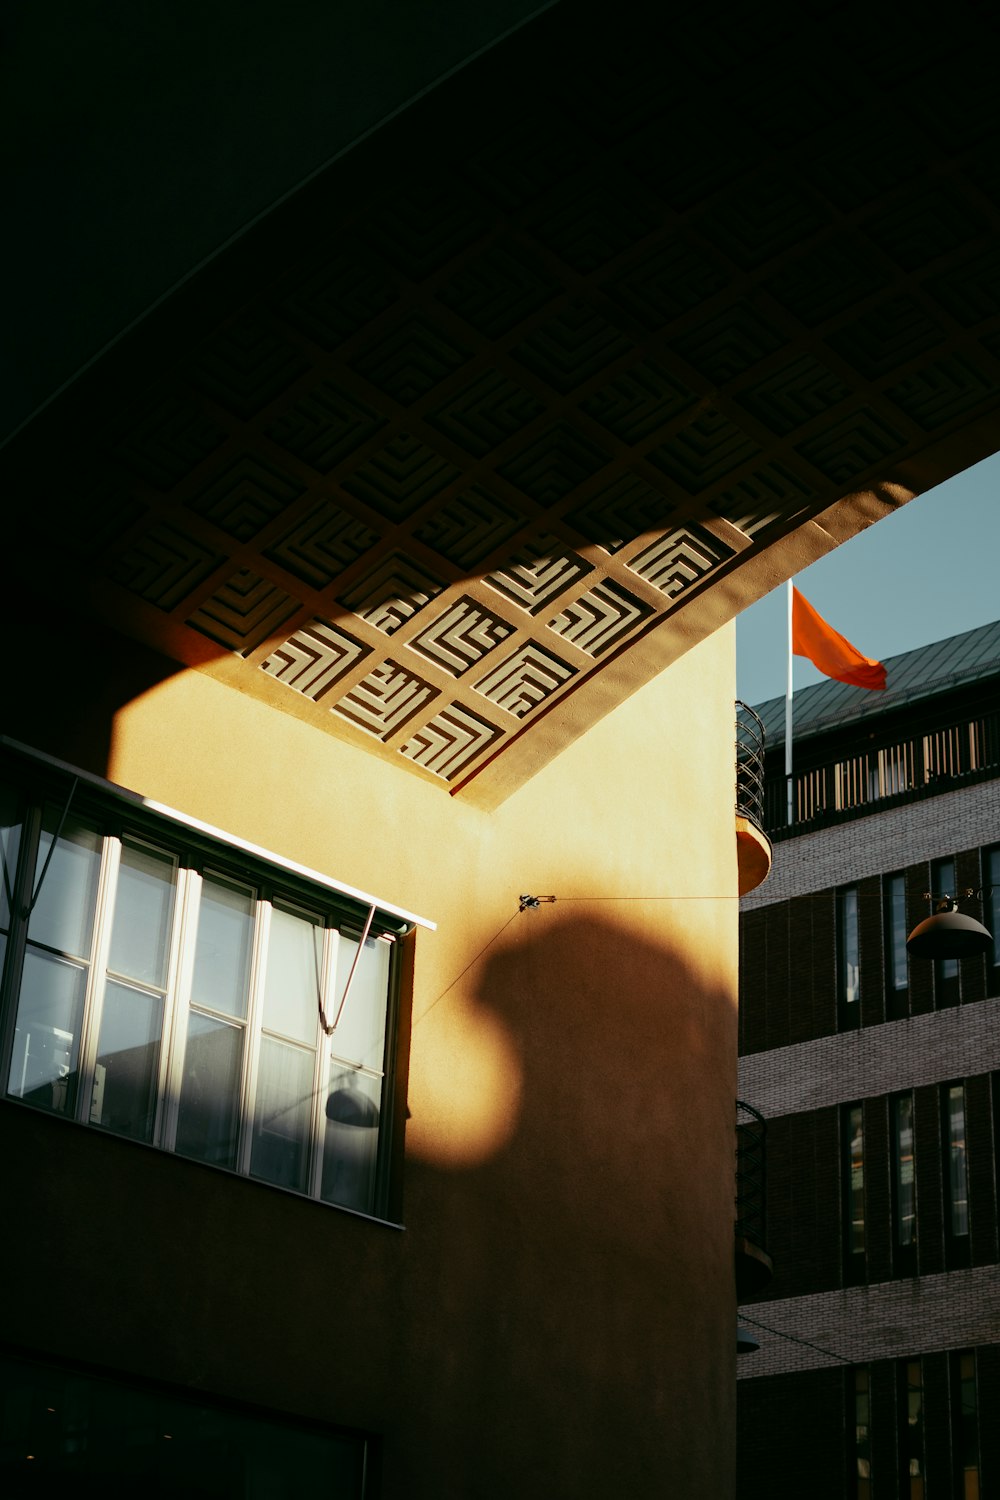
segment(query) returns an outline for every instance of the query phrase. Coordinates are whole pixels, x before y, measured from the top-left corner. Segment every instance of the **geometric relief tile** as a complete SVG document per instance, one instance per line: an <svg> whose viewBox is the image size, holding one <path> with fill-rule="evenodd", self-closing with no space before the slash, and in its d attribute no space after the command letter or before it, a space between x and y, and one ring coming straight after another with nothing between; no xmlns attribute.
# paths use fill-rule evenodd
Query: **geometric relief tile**
<svg viewBox="0 0 1000 1500"><path fill-rule="evenodd" d="M596 659L634 630L636 626L653 613L652 607L608 579L599 584L565 607L561 613L548 622L548 628Z"/></svg>
<svg viewBox="0 0 1000 1500"><path fill-rule="evenodd" d="M742 266L747 269L760 265L785 250L796 249L828 222L830 216L828 208L797 180L772 173L757 175L743 191L735 190L699 220L699 229Z"/></svg>
<svg viewBox="0 0 1000 1500"><path fill-rule="evenodd" d="M678 235L659 246L636 267L603 284L602 289L634 318L643 330L657 330L694 308L729 285L731 278L728 268L713 262L712 255L700 246L687 244Z"/></svg>
<svg viewBox="0 0 1000 1500"><path fill-rule="evenodd" d="M977 406L988 396L995 394L994 383L961 356L953 355L929 365L925 365L885 392L906 414L926 431L931 431Z"/></svg>
<svg viewBox="0 0 1000 1500"><path fill-rule="evenodd" d="M115 452L133 469L162 491L170 489L225 440L226 435L195 403L168 398L149 410L118 445Z"/></svg>
<svg viewBox="0 0 1000 1500"><path fill-rule="evenodd" d="M352 367L378 389L400 403L411 404L432 389L468 359L469 351L457 348L423 322L415 319L392 329L352 361Z"/></svg>
<svg viewBox="0 0 1000 1500"><path fill-rule="evenodd" d="M575 675L575 669L533 642L527 642L475 684L476 690L503 709L518 718L523 718L545 701Z"/></svg>
<svg viewBox="0 0 1000 1500"><path fill-rule="evenodd" d="M642 533L662 528L676 506L666 495L633 474L624 473L611 485L593 495L578 508L564 516L589 542L595 543L611 554Z"/></svg>
<svg viewBox="0 0 1000 1500"><path fill-rule="evenodd" d="M697 399L696 395L662 364L649 360L623 371L605 387L581 403L581 409L598 421L626 443L633 444L640 442L672 418L682 413Z"/></svg>
<svg viewBox="0 0 1000 1500"><path fill-rule="evenodd" d="M385 416L342 392L329 382L323 382L311 388L283 411L265 430L267 436L319 472L325 473L357 449L386 423Z"/></svg>
<svg viewBox="0 0 1000 1500"><path fill-rule="evenodd" d="M843 358L868 379L875 379L931 348L944 337L944 329L929 316L918 302L907 296L897 296L878 303L865 314L843 329L828 335L828 342Z"/></svg>
<svg viewBox="0 0 1000 1500"><path fill-rule="evenodd" d="M288 387L308 366L303 356L264 327L245 319L225 328L202 349L190 375L205 392L242 418L250 416Z"/></svg>
<svg viewBox="0 0 1000 1500"><path fill-rule="evenodd" d="M479 486L474 485L440 507L414 531L414 537L454 564L460 570L471 569L485 557L502 545L523 525L523 517L510 505L495 498Z"/></svg>
<svg viewBox="0 0 1000 1500"><path fill-rule="evenodd" d="M491 338L500 337L539 309L557 293L558 285L540 263L530 257L529 252L516 243L492 245L480 256L462 263L460 269L434 293L436 298L480 332Z"/></svg>
<svg viewBox="0 0 1000 1500"><path fill-rule="evenodd" d="M355 517L327 499L317 504L286 534L264 552L267 557L314 587L323 588L378 540L378 536Z"/></svg>
<svg viewBox="0 0 1000 1500"><path fill-rule="evenodd" d="M338 602L386 634L390 636L441 591L443 584L403 554L398 552L392 554L356 583L351 591L338 597Z"/></svg>
<svg viewBox="0 0 1000 1500"><path fill-rule="evenodd" d="M669 597L675 597L712 571L733 554L732 550L701 527L689 526L676 529L657 539L628 562L627 567Z"/></svg>
<svg viewBox="0 0 1000 1500"><path fill-rule="evenodd" d="M301 626L261 664L261 669L289 687L318 703L344 675L370 652L371 648L358 641L327 621L315 617L309 624Z"/></svg>
<svg viewBox="0 0 1000 1500"><path fill-rule="evenodd" d="M460 477L461 471L444 460L409 434L400 432L383 448L377 451L361 466L342 481L342 487L393 522L402 520Z"/></svg>
<svg viewBox="0 0 1000 1500"><path fill-rule="evenodd" d="M482 457L543 412L545 408L534 395L523 390L496 370L490 370L468 384L442 408L425 414L425 420L474 456Z"/></svg>
<svg viewBox="0 0 1000 1500"><path fill-rule="evenodd" d="M533 331L513 353L520 363L547 382L554 389L565 394L601 371L605 366L630 352L632 345L620 332L585 303L575 301Z"/></svg>
<svg viewBox="0 0 1000 1500"><path fill-rule="evenodd" d="M514 626L467 596L463 596L408 643L411 648L420 652L456 677L461 676L497 645L514 633Z"/></svg>
<svg viewBox="0 0 1000 1500"><path fill-rule="evenodd" d="M810 328L838 315L885 287L891 279L891 272L875 260L855 237L843 234L824 241L788 262L766 282L767 291L803 324Z"/></svg>
<svg viewBox="0 0 1000 1500"><path fill-rule="evenodd" d="M564 545L551 536L542 536L535 539L508 563L488 576L486 582L532 615L544 610L554 597L571 587L593 570L591 565L575 553L566 550Z"/></svg>
<svg viewBox="0 0 1000 1500"><path fill-rule="evenodd" d="M222 563L223 557L208 551L190 538L166 525L157 525L141 535L110 561L107 572L111 579L165 611L170 611Z"/></svg>
<svg viewBox="0 0 1000 1500"><path fill-rule="evenodd" d="M608 463L608 455L566 425L555 424L541 437L502 466L498 471L503 478L541 505L548 506L556 503Z"/></svg>
<svg viewBox="0 0 1000 1500"><path fill-rule="evenodd" d="M370 254L356 249L345 252L338 248L338 252L322 259L296 274L294 290L287 293L279 307L280 314L315 343L328 350L334 349L398 298L398 290L393 281Z"/></svg>
<svg viewBox="0 0 1000 1500"><path fill-rule="evenodd" d="M716 386L735 378L779 348L784 339L772 322L753 312L745 303L738 302L693 329L689 328L675 334L671 341L671 348Z"/></svg>
<svg viewBox="0 0 1000 1500"><path fill-rule="evenodd" d="M411 193L392 193L387 205L365 216L363 228L364 243L376 246L385 257L399 267L410 281L421 280L482 235L485 227L474 200L460 184L440 177L431 184L424 177Z"/></svg>
<svg viewBox="0 0 1000 1500"><path fill-rule="evenodd" d="M984 215L953 185L941 182L937 187L906 197L875 218L866 219L863 231L905 270L912 272L931 260L975 239L985 227Z"/></svg>
<svg viewBox="0 0 1000 1500"><path fill-rule="evenodd" d="M990 245L986 249L970 259L950 267L940 276L924 283L924 287L948 313L965 327L970 327L1000 314L1000 246Z"/></svg>
<svg viewBox="0 0 1000 1500"><path fill-rule="evenodd" d="M849 413L814 437L795 446L796 451L835 484L847 482L902 448L905 443L904 436L890 427L876 412L867 407Z"/></svg>
<svg viewBox="0 0 1000 1500"><path fill-rule="evenodd" d="M196 610L186 623L204 635L238 654L246 656L295 612L299 602L273 584L244 569L236 573Z"/></svg>
<svg viewBox="0 0 1000 1500"><path fill-rule="evenodd" d="M331 710L367 732L387 740L422 708L437 692L433 686L388 658L379 664L359 683L348 692Z"/></svg>
<svg viewBox="0 0 1000 1500"><path fill-rule="evenodd" d="M715 410L708 410L646 457L691 494L695 494L759 454L760 450L747 434Z"/></svg>
<svg viewBox="0 0 1000 1500"><path fill-rule="evenodd" d="M147 513L147 507L115 482L102 482L83 493L75 495L73 504L61 513L57 541L60 551L73 553L75 557L103 561L131 528L137 525Z"/></svg>
<svg viewBox="0 0 1000 1500"><path fill-rule="evenodd" d="M246 454L187 502L188 507L240 541L248 541L302 493L302 486L296 481Z"/></svg>
<svg viewBox="0 0 1000 1500"><path fill-rule="evenodd" d="M414 733L400 749L403 755L445 780L452 780L486 749L502 736L503 731L483 719L461 704L452 703Z"/></svg>
<svg viewBox="0 0 1000 1500"><path fill-rule="evenodd" d="M531 225L534 234L567 264L583 274L593 272L623 250L637 243L654 227L655 219L648 205L641 204L638 193L624 193L611 182L603 181L590 170L583 179L585 186L551 195L546 195L544 208Z"/></svg>
<svg viewBox="0 0 1000 1500"><path fill-rule="evenodd" d="M715 496L708 504L712 512L728 522L749 537L779 521L786 521L805 508L814 497L814 490L804 483L783 464L774 462L762 466L738 482L733 488Z"/></svg>
<svg viewBox="0 0 1000 1500"><path fill-rule="evenodd" d="M776 371L758 380L740 395L741 404L758 420L779 436L784 436L814 417L821 415L847 397L851 391L837 374L809 353Z"/></svg>

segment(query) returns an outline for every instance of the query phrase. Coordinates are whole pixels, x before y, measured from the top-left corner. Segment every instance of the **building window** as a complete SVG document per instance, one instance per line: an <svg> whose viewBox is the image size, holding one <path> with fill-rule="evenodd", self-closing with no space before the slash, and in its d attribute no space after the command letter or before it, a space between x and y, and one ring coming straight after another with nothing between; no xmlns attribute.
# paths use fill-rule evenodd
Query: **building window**
<svg viewBox="0 0 1000 1500"><path fill-rule="evenodd" d="M856 1500L871 1500L872 1495L870 1371L865 1367L850 1371L849 1400L853 1408L853 1440L849 1454L850 1475L853 1481L852 1493Z"/></svg>
<svg viewBox="0 0 1000 1500"><path fill-rule="evenodd" d="M924 1434L922 1367L919 1359L902 1361L898 1367L899 1396L898 1401L898 1434L900 1469L900 1500L924 1500L926 1477Z"/></svg>
<svg viewBox="0 0 1000 1500"><path fill-rule="evenodd" d="M858 893L854 886L840 891L837 896L837 935L838 995L841 1026L846 1028L859 1025L860 999Z"/></svg>
<svg viewBox="0 0 1000 1500"><path fill-rule="evenodd" d="M886 877L883 884L887 1013L891 1017L901 1017L907 1014L908 969L906 943L908 932L907 923L905 877L898 874Z"/></svg>
<svg viewBox="0 0 1000 1500"><path fill-rule="evenodd" d="M844 1194L843 1205L844 1239L844 1265L845 1283L858 1284L865 1280L865 1254L866 1246L863 1117L862 1106L858 1104L844 1107L841 1114Z"/></svg>
<svg viewBox="0 0 1000 1500"><path fill-rule="evenodd" d="M914 1274L916 1269L916 1193L914 1151L914 1110L912 1093L905 1093L892 1099L893 1189L894 1259L897 1274Z"/></svg>
<svg viewBox="0 0 1000 1500"><path fill-rule="evenodd" d="M384 1127L393 1039L394 935L381 918L323 888L204 838L189 839L175 827L88 792L58 804L45 799L43 782L22 799L8 788L3 801L3 897L0 939L5 945L3 1081L6 1095L61 1116L356 1210L375 1213L380 1208L388 1130Z"/></svg>
<svg viewBox="0 0 1000 1500"><path fill-rule="evenodd" d="M282 1414L243 1409L186 1392L146 1386L137 1381L22 1359L0 1351L0 1401L4 1414L3 1440L0 1444L0 1490L10 1496L76 1495L277 1496L317 1494L329 1500L361 1500L366 1491L365 1474L368 1442L363 1435L337 1432L314 1424L299 1424Z"/></svg>
<svg viewBox="0 0 1000 1500"><path fill-rule="evenodd" d="M955 1494L966 1500L980 1500L981 1491L978 1401L975 1354L970 1351L957 1351L951 1355L950 1377L952 1418L952 1438L955 1474Z"/></svg>
<svg viewBox="0 0 1000 1500"><path fill-rule="evenodd" d="M949 1266L953 1267L969 1265L969 1204L966 1129L966 1108L964 1083L944 1085L942 1092L942 1109L944 1132L945 1180L947 1187L946 1236Z"/></svg>
<svg viewBox="0 0 1000 1500"><path fill-rule="evenodd" d="M934 964L936 1006L940 1008L956 1004L958 1000L959 978L959 961L954 958L936 960ZM953 859L943 859L931 863L931 894L935 900L945 895L954 897L956 893L956 878L955 863Z"/></svg>
<svg viewBox="0 0 1000 1500"><path fill-rule="evenodd" d="M986 919L993 937L992 949L989 957L995 971L1000 971L1000 848L994 848L988 851L986 862L986 883L989 889L986 898ZM995 983L990 993L996 994Z"/></svg>

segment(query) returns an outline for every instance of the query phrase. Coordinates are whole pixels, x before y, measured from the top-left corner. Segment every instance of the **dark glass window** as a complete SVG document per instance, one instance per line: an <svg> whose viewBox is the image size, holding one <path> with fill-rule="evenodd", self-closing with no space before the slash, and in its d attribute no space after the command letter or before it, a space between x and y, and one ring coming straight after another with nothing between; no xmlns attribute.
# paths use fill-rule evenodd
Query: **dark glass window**
<svg viewBox="0 0 1000 1500"><path fill-rule="evenodd" d="M953 1443L955 1478L954 1492L964 1500L981 1500L980 1452L976 1358L972 1351L957 1351L951 1357L950 1375Z"/></svg>
<svg viewBox="0 0 1000 1500"><path fill-rule="evenodd" d="M916 1269L916 1240L917 1236L915 1163L914 1150L914 1109L912 1092L896 1096L892 1101L892 1145L893 1165L892 1188L894 1243L894 1263L898 1275L914 1274Z"/></svg>
<svg viewBox="0 0 1000 1500"><path fill-rule="evenodd" d="M900 1500L924 1500L926 1479L922 1369L920 1359L903 1360L898 1367L899 1397L898 1437L900 1466Z"/></svg>
<svg viewBox="0 0 1000 1500"><path fill-rule="evenodd" d="M942 1092L942 1109L946 1195L946 1237L949 1265L960 1266L969 1264L969 1200L966 1131L966 1104L964 1083L944 1085Z"/></svg>
<svg viewBox="0 0 1000 1500"><path fill-rule="evenodd" d="M850 1379L848 1399L853 1410L852 1440L849 1453L849 1470L852 1481L852 1493L856 1500L871 1500L872 1492L870 1372L866 1366L849 1372Z"/></svg>
<svg viewBox="0 0 1000 1500"><path fill-rule="evenodd" d="M936 1005L941 1008L958 1002L959 961L954 958L936 960L934 964ZM935 901L942 896L956 897L956 880L955 863L953 859L943 859L931 863L931 894Z"/></svg>
<svg viewBox="0 0 1000 1500"><path fill-rule="evenodd" d="M989 888L985 902L985 918L993 937L992 951L988 956L995 970L1000 970L1000 848L994 848L988 851L985 863L986 882ZM994 987L992 993L997 994Z"/></svg>
<svg viewBox="0 0 1000 1500"><path fill-rule="evenodd" d="M857 888L850 887L839 891L837 898L837 937L838 993L840 1024L845 1028L860 1025L860 948Z"/></svg>
<svg viewBox="0 0 1000 1500"><path fill-rule="evenodd" d="M321 1495L332 1500L360 1500L364 1493L365 1438L295 1424L269 1414L244 1411L137 1384L26 1361L0 1354L0 1408L5 1413L0 1451L0 1491L8 1496L79 1495L94 1496L189 1497Z"/></svg>
<svg viewBox="0 0 1000 1500"><path fill-rule="evenodd" d="M906 893L904 875L899 874L886 877L883 884L884 906L886 1012L889 1017L901 1017L907 1014L908 975Z"/></svg>
<svg viewBox="0 0 1000 1500"><path fill-rule="evenodd" d="M865 1280L865 1257L866 1245L863 1112L860 1104L843 1106L841 1118L844 1196L843 1194L843 1240L845 1281L849 1284L857 1284Z"/></svg>

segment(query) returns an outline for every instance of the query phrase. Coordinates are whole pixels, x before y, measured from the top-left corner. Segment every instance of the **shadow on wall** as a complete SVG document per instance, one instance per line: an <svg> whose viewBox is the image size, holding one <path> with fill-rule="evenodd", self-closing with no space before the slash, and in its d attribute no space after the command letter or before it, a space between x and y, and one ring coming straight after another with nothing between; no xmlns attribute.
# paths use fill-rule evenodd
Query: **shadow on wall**
<svg viewBox="0 0 1000 1500"><path fill-rule="evenodd" d="M733 1316L733 1105L735 1086L735 999L697 973L677 948L641 940L611 917L565 918L551 907L519 916L476 974L475 1001L504 1025L520 1067L519 1106L505 1148L473 1168L442 1170L421 1156L422 1113L433 1113L464 1061L452 1055L432 1079L438 1036L445 1051L450 996L413 1025L410 1148L404 1198L411 1317L398 1332L402 1365L435 1372L416 1394L418 1439L448 1450L443 1422L477 1433L469 1452L451 1452L455 1473L440 1476L440 1493L510 1495L523 1485L525 1454L547 1454L546 1491L537 1472L532 1494L648 1494L666 1445L675 1452L675 1493L695 1496L719 1457L709 1450L723 1435ZM706 1424L705 1400L719 1421Z"/></svg>

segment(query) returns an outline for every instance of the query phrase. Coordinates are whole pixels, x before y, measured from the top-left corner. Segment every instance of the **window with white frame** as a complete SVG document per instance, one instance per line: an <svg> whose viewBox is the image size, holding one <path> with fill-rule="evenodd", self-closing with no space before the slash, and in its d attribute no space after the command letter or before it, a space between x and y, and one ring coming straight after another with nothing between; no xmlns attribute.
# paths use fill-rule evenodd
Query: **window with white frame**
<svg viewBox="0 0 1000 1500"><path fill-rule="evenodd" d="M0 959L3 963L3 1093L43 1110L355 1210L379 1212L384 1174L394 1016L395 938L405 926L285 871L88 792L66 801L70 783L16 785L7 777L0 791Z"/></svg>

